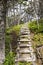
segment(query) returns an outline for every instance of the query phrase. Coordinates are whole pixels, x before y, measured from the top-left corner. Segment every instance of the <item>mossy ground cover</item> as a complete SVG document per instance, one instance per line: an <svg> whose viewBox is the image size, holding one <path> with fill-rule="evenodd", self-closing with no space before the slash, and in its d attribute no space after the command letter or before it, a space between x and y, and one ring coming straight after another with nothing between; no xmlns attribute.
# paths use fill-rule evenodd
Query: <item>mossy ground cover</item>
<svg viewBox="0 0 43 65"><path fill-rule="evenodd" d="M34 48L38 46L43 45L43 33L37 33L39 34L34 34L32 38L33 48L34 46Z"/></svg>
<svg viewBox="0 0 43 65"><path fill-rule="evenodd" d="M38 26L37 21L33 21L29 23L28 24L28 28L30 29L31 35L33 46L34 47L38 46L39 45L43 45L43 19L41 19L38 21L39 25L39 29Z"/></svg>

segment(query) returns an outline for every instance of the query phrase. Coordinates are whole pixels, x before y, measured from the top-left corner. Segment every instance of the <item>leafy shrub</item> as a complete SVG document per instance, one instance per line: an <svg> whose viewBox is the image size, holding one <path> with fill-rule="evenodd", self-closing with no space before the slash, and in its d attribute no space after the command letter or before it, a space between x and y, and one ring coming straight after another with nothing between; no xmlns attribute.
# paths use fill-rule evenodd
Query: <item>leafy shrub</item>
<svg viewBox="0 0 43 65"><path fill-rule="evenodd" d="M39 25L38 33L39 32L43 32L43 26L41 25Z"/></svg>
<svg viewBox="0 0 43 65"><path fill-rule="evenodd" d="M33 43L33 47L40 46L38 45L43 45L43 33L37 33L39 34L34 34L33 38L32 39Z"/></svg>
<svg viewBox="0 0 43 65"><path fill-rule="evenodd" d="M9 53L10 49L11 38L9 34L8 36L6 33L5 40L5 55L7 55Z"/></svg>
<svg viewBox="0 0 43 65"><path fill-rule="evenodd" d="M39 39L40 39L38 35L36 35L38 34L34 35L33 40L35 41L39 41Z"/></svg>
<svg viewBox="0 0 43 65"><path fill-rule="evenodd" d="M40 33L38 32L43 32L43 19L41 19L38 21L39 25L39 29L38 27L37 21L33 21L29 23L28 24L29 29L33 32Z"/></svg>
<svg viewBox="0 0 43 65"><path fill-rule="evenodd" d="M38 28L36 21L33 21L28 24L29 29L33 32L35 32L39 29Z"/></svg>
<svg viewBox="0 0 43 65"><path fill-rule="evenodd" d="M6 30L6 33L11 33L13 30L18 36L21 26L23 25L16 25L12 27L11 27Z"/></svg>
<svg viewBox="0 0 43 65"><path fill-rule="evenodd" d="M6 57L4 62L3 65L14 65L14 61L15 59L14 58L15 56L13 52L10 52Z"/></svg>

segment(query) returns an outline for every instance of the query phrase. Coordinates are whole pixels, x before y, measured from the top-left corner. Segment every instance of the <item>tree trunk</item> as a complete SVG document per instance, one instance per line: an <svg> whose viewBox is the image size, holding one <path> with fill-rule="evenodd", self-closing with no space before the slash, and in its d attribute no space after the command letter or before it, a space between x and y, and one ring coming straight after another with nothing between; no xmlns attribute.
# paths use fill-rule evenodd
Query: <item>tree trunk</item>
<svg viewBox="0 0 43 65"><path fill-rule="evenodd" d="M4 1L0 0L0 64L3 63L3 62L5 58L5 27L6 21L5 23L6 19L5 20L6 16L5 13L6 15L6 13L4 0L2 0Z"/></svg>

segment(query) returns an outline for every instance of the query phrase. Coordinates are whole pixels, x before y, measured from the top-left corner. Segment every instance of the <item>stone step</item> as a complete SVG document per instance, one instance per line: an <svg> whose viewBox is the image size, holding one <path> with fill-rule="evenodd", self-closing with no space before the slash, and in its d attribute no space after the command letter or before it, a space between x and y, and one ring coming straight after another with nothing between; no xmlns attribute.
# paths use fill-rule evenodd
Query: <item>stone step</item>
<svg viewBox="0 0 43 65"><path fill-rule="evenodd" d="M26 26L24 26L20 29L24 28L25 30L25 28L28 29L28 27Z"/></svg>
<svg viewBox="0 0 43 65"><path fill-rule="evenodd" d="M25 36L21 36L20 39L25 39L23 38L27 39L31 39L30 38Z"/></svg>
<svg viewBox="0 0 43 65"><path fill-rule="evenodd" d="M26 29L21 29L20 32L27 31L28 32L30 30Z"/></svg>
<svg viewBox="0 0 43 65"><path fill-rule="evenodd" d="M30 33L26 32L24 33L22 33L19 35L25 37L23 36L28 37L30 36Z"/></svg>
<svg viewBox="0 0 43 65"><path fill-rule="evenodd" d="M18 45L23 45L21 46L25 45L24 46L30 45L31 47L32 43L31 45L31 41L29 42L18 42Z"/></svg>
<svg viewBox="0 0 43 65"><path fill-rule="evenodd" d="M30 35L21 35L18 37L29 37L30 39Z"/></svg>
<svg viewBox="0 0 43 65"><path fill-rule="evenodd" d="M18 40L18 42L24 42L25 41L26 42L30 42L32 40L24 39L20 39L22 40Z"/></svg>
<svg viewBox="0 0 43 65"><path fill-rule="evenodd" d="M22 40L22 39L25 40L23 39L28 40L32 40L28 37L29 38L24 37L19 39Z"/></svg>
<svg viewBox="0 0 43 65"><path fill-rule="evenodd" d="M24 53L25 52L34 52L32 48L28 47L20 47L16 49L18 50L16 51L20 51Z"/></svg>
<svg viewBox="0 0 43 65"><path fill-rule="evenodd" d="M26 32L24 31L31 32L27 29L21 29L20 32L24 32L22 31Z"/></svg>
<svg viewBox="0 0 43 65"><path fill-rule="evenodd" d="M24 31L26 32L22 31L21 33L30 34L30 32Z"/></svg>
<svg viewBox="0 0 43 65"><path fill-rule="evenodd" d="M32 46L31 41L18 41L18 45L23 44L31 44Z"/></svg>
<svg viewBox="0 0 43 65"><path fill-rule="evenodd" d="M29 36L20 36L20 38L29 38Z"/></svg>
<svg viewBox="0 0 43 65"><path fill-rule="evenodd" d="M23 50L19 50L19 53L25 53L23 54L28 53L32 53L34 51L30 50L27 50L29 49L25 50L21 49Z"/></svg>
<svg viewBox="0 0 43 65"><path fill-rule="evenodd" d="M29 58L20 58L15 60L15 62L20 62L18 61L22 62L27 61L28 62L32 62L36 60L31 58L27 57Z"/></svg>
<svg viewBox="0 0 43 65"><path fill-rule="evenodd" d="M22 33L19 35L29 35L29 33L25 32L27 33Z"/></svg>
<svg viewBox="0 0 43 65"><path fill-rule="evenodd" d="M30 30L26 27L22 27L21 30L23 29L28 30Z"/></svg>
<svg viewBox="0 0 43 65"><path fill-rule="evenodd" d="M24 31L29 32L31 31L28 30L23 29L19 32L26 32Z"/></svg>
<svg viewBox="0 0 43 65"><path fill-rule="evenodd" d="M18 46L23 47L28 47L33 45L30 44L21 44Z"/></svg>

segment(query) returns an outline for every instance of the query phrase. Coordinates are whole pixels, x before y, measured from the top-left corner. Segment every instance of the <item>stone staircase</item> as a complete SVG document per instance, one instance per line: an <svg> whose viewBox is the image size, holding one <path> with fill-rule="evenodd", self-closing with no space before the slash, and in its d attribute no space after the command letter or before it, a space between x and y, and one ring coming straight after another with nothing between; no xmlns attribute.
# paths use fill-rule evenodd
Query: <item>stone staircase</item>
<svg viewBox="0 0 43 65"><path fill-rule="evenodd" d="M32 44L31 44L30 32L29 29L28 29L27 24L24 25L21 27L21 30L20 30L20 36L19 36L19 40L18 40L17 55L15 61L16 63L18 62L21 61L21 62L24 61L25 62L26 61L26 62L35 62L36 61L36 58L34 53L34 50L33 51ZM16 64L16 65L18 65Z"/></svg>

